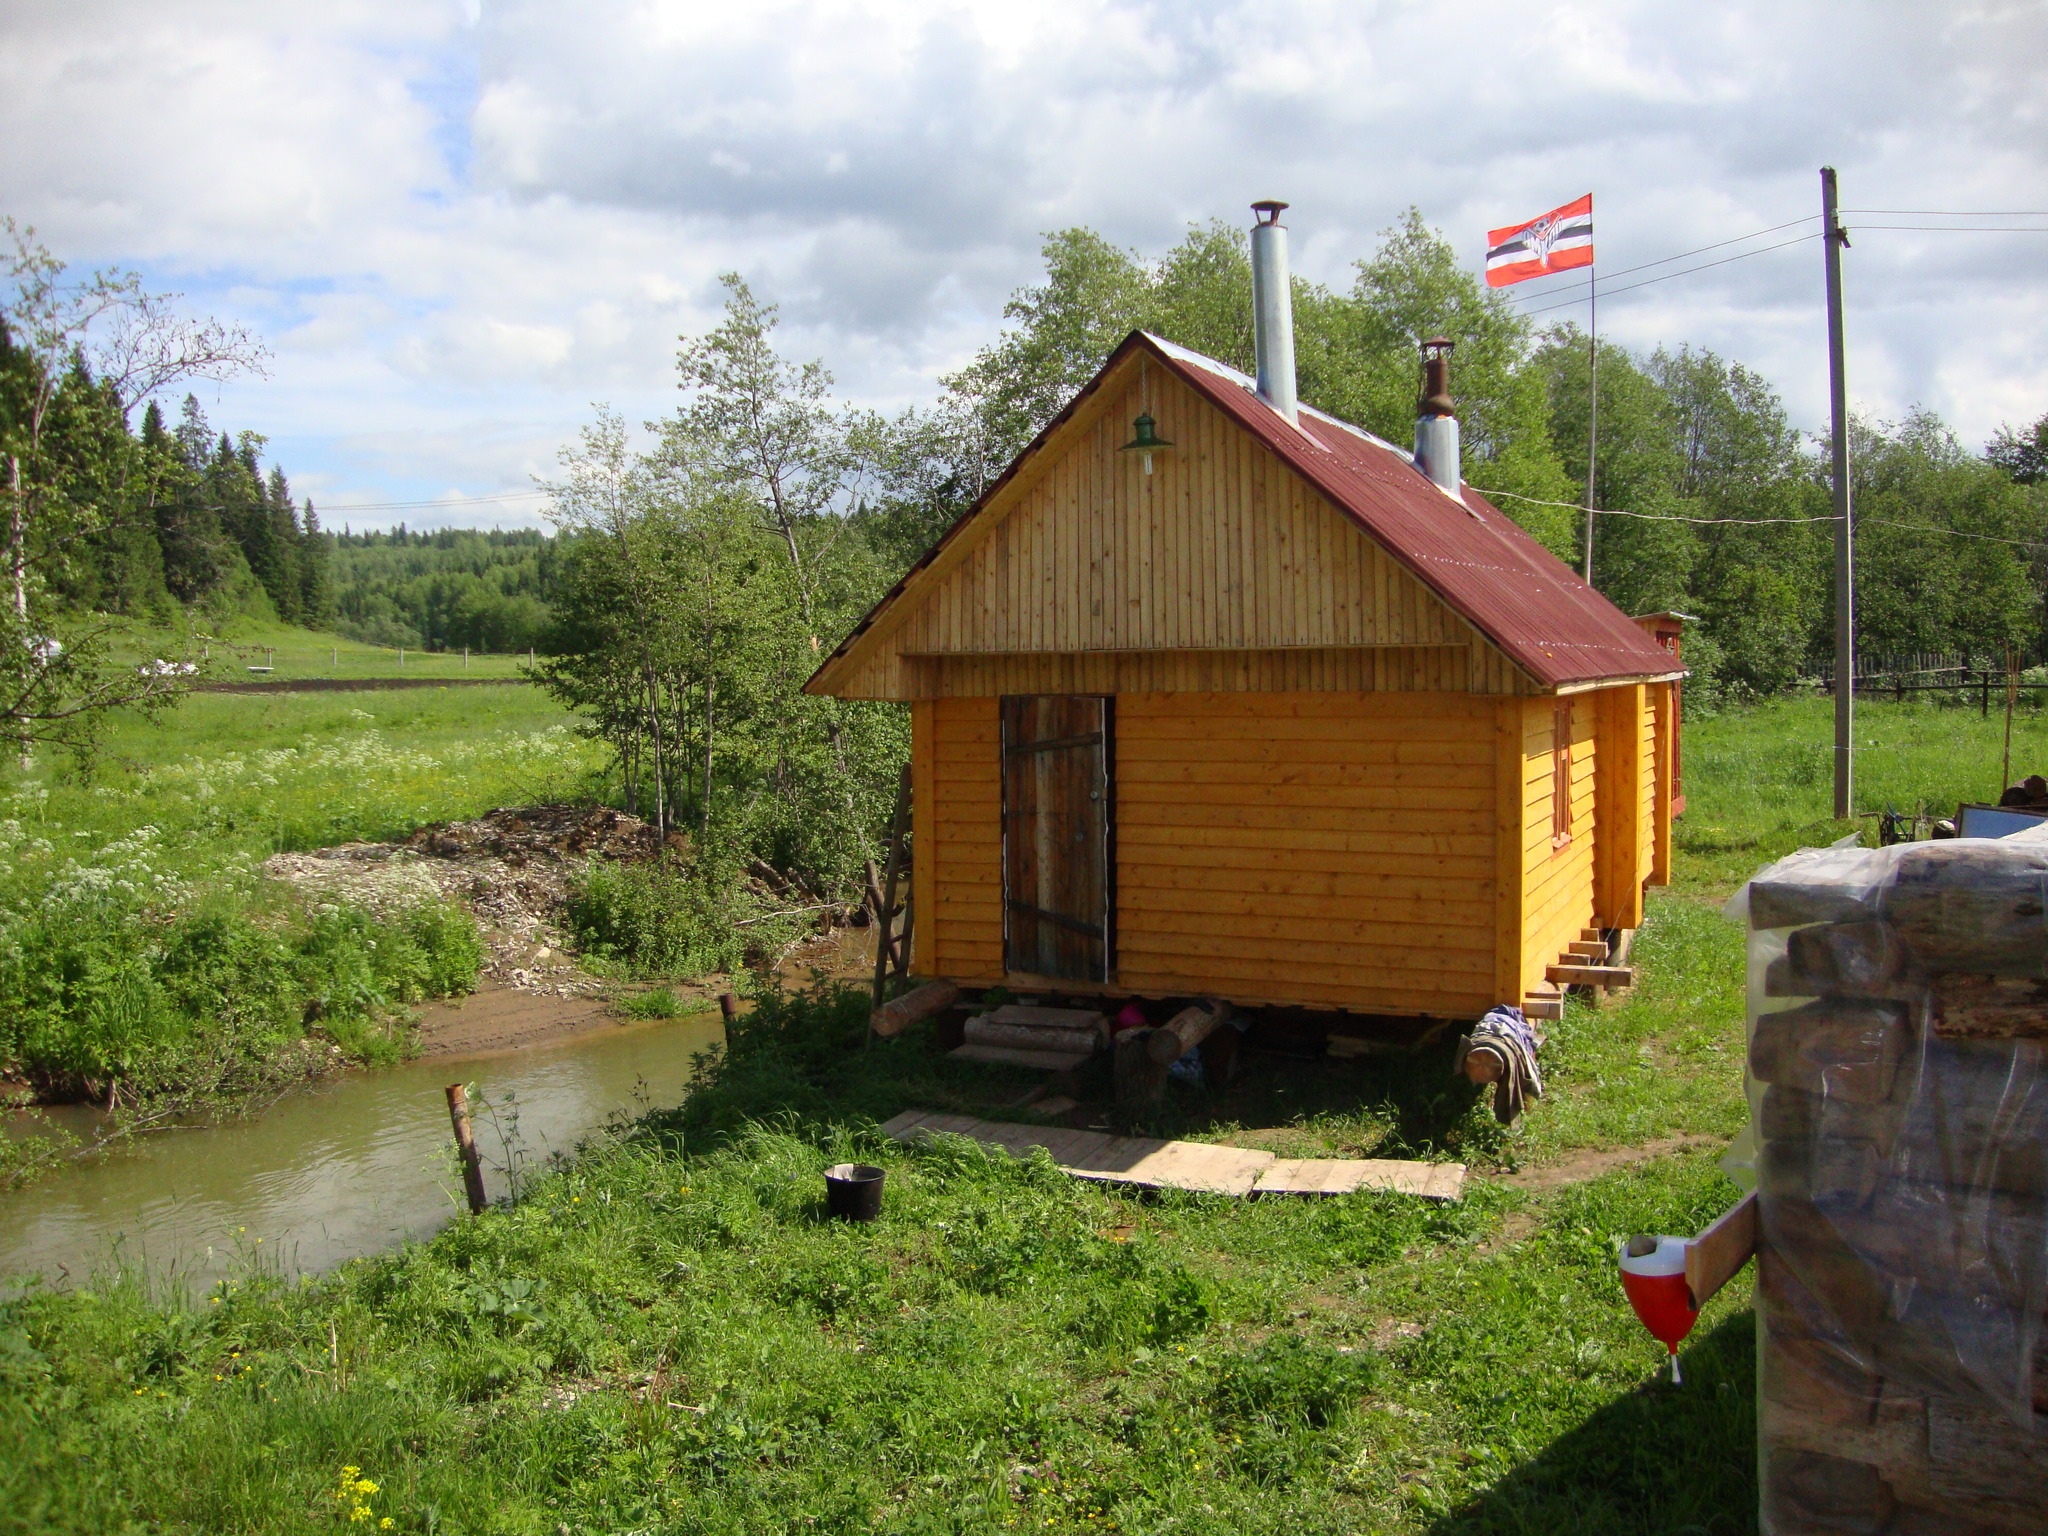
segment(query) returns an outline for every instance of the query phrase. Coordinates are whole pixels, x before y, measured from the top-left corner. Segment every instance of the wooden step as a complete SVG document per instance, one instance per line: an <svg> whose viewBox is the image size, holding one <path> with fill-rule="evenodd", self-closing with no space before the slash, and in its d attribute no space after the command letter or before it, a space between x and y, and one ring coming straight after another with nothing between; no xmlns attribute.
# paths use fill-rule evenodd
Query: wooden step
<svg viewBox="0 0 2048 1536"><path fill-rule="evenodd" d="M1554 994L1547 995L1531 994L1525 1000L1522 1010L1525 1018L1555 1021L1562 1018L1563 1006L1561 997Z"/></svg>
<svg viewBox="0 0 2048 1536"><path fill-rule="evenodd" d="M1630 967L1595 964L1556 964L1546 968L1546 979L1564 986L1622 987L1633 985L1636 973Z"/></svg>
<svg viewBox="0 0 2048 1536"><path fill-rule="evenodd" d="M1090 1055L970 1043L956 1048L948 1054L955 1058L989 1064L1014 1066L1054 1072L1066 1071L1085 1064L1091 1059Z"/></svg>
<svg viewBox="0 0 2048 1536"><path fill-rule="evenodd" d="M1604 941L1591 940L1571 943L1566 946L1566 963L1602 963L1608 959L1609 947Z"/></svg>
<svg viewBox="0 0 2048 1536"><path fill-rule="evenodd" d="M1603 941L1603 931L1597 928L1582 928L1580 937L1582 941Z"/></svg>

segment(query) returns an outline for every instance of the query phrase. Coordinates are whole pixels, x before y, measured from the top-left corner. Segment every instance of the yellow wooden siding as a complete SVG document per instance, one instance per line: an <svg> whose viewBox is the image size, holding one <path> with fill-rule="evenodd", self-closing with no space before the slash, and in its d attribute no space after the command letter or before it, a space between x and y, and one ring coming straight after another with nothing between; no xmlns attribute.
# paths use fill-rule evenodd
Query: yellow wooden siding
<svg viewBox="0 0 2048 1536"><path fill-rule="evenodd" d="M1069 667L1097 660L1126 671L1110 682L1074 683L1074 691L1393 689L1509 693L1531 690L1529 678L1259 441L1143 356L1130 358L876 620L875 628L821 674L816 690L845 697L906 698L1053 690L1019 680L1020 657L1058 656ZM1140 410L1149 411L1173 449L1155 454L1152 475L1121 449ZM930 667L940 657L1004 657L992 672ZM1175 656L1172 671L1142 671L1163 652L1219 652L1210 658ZM1280 650L1315 653L1299 659L1272 657Z"/></svg>
<svg viewBox="0 0 2048 1536"><path fill-rule="evenodd" d="M1653 831L1650 884L1663 885L1669 883L1671 867L1671 799L1674 737L1677 727L1675 715L1675 683L1654 684L1655 706L1654 788L1652 809Z"/></svg>
<svg viewBox="0 0 2048 1536"><path fill-rule="evenodd" d="M905 658L902 671L910 697L961 697L1012 694L1187 692L1508 692L1493 686L1473 686L1474 662L1492 654L1466 645L1443 646L1202 651L1059 653Z"/></svg>
<svg viewBox="0 0 2048 1536"><path fill-rule="evenodd" d="M1663 781L1657 756L1660 740L1659 697L1669 693L1669 685L1653 684L1643 688L1643 702L1638 721L1643 769L1641 776L1638 812L1640 828L1636 876L1639 885L1656 882L1657 830L1658 826L1657 803Z"/></svg>
<svg viewBox="0 0 2048 1536"><path fill-rule="evenodd" d="M918 836L915 890L913 961L919 974L995 983L1002 973L1000 726L996 700L931 700L914 706L913 774Z"/></svg>
<svg viewBox="0 0 2048 1536"><path fill-rule="evenodd" d="M1527 987L1523 949L1529 871L1524 850L1529 819L1540 810L1547 820L1547 806L1532 809L1528 800L1525 763L1528 723L1539 709L1548 708L1548 700L1505 698L1495 701L1494 738L1495 853L1494 988L1496 1002L1521 1003Z"/></svg>
<svg viewBox="0 0 2048 1536"><path fill-rule="evenodd" d="M1642 920L1641 854L1647 840L1641 816L1643 802L1642 783L1649 776L1641 723L1647 712L1647 690L1641 685L1623 685L1594 692L1597 739L1598 798L1595 823L1595 925L1604 928L1636 928Z"/></svg>
<svg viewBox="0 0 2048 1536"><path fill-rule="evenodd" d="M1469 695L1154 694L1120 696L1116 722L1117 988L1146 996L1210 991L1245 1002L1344 1007L1365 1011L1477 1014L1494 1001L1495 856L1494 705Z"/></svg>
<svg viewBox="0 0 2048 1536"><path fill-rule="evenodd" d="M1553 840L1553 710L1548 700L1532 704L1523 716L1524 827L1523 848L1522 984L1524 991L1542 979L1545 970L1594 918L1594 818L1597 778L1596 694L1586 693L1571 697L1571 765L1572 837L1560 846Z"/></svg>

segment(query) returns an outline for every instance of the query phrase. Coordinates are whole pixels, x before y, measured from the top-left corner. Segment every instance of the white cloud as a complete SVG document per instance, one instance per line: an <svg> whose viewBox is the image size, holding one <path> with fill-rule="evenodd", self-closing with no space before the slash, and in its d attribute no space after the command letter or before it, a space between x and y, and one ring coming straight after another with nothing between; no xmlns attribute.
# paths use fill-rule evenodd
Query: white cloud
<svg viewBox="0 0 2048 1536"><path fill-rule="evenodd" d="M847 393L877 405L914 400L993 332L1005 294L1033 275L1041 232L1077 222L1155 252L1195 219L1239 219L1254 196L1286 196L1304 269L1332 283L1411 202L1476 260L1482 230L1594 189L1608 272L1813 212L1821 161L1838 164L1851 208L2048 208L2048 25L2039 6L1726 1L1718 6L1311 0L782 1L773 4L345 1L312 9L206 0L169 8L119 0L0 6L0 202L74 261L126 264L263 329L278 354L271 381L233 385L208 406L219 421L263 430L298 481L338 503L517 488L602 398L638 420L672 405L675 334L710 323L719 271L737 267L783 306L791 349L827 359ZM2039 237L1866 230L1849 255L1851 357L1858 400L1885 416L1925 402L1979 442L1999 423L2048 410ZM1773 378L1805 425L1824 410L1817 248L1808 244L1603 301L1602 332L1634 347L1690 340L1740 357ZM1857 215L1851 225L1934 221Z"/></svg>

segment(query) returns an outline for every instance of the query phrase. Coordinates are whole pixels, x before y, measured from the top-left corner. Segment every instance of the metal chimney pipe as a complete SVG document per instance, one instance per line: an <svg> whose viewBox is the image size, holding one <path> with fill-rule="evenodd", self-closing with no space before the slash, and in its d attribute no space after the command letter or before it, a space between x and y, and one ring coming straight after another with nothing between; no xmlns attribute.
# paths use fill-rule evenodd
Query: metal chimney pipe
<svg viewBox="0 0 2048 1536"><path fill-rule="evenodd" d="M1257 393L1278 413L1294 424L1297 420L1296 376L1291 305L1291 286L1285 226L1279 223L1279 215L1289 204L1268 199L1251 205L1258 219L1250 236L1254 297L1254 335Z"/></svg>
<svg viewBox="0 0 2048 1536"><path fill-rule="evenodd" d="M1423 342L1424 374L1423 395L1419 403L1415 435L1415 457L1418 466L1438 488L1455 497L1461 496L1462 474L1459 428L1448 386L1448 361L1455 344L1447 338L1437 337Z"/></svg>

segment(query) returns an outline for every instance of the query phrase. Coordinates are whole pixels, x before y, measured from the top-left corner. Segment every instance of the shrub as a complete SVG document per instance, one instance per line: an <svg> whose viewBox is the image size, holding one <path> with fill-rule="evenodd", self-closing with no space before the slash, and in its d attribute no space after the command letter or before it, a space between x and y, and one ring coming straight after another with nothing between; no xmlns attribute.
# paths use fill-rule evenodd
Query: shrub
<svg viewBox="0 0 2048 1536"><path fill-rule="evenodd" d="M619 1011L630 1017L651 1020L664 1020L679 1017L684 1007L671 989L660 987L627 998L619 1006Z"/></svg>
<svg viewBox="0 0 2048 1536"><path fill-rule="evenodd" d="M594 862L573 889L568 905L569 925L579 947L588 957L612 963L629 976L678 976L739 969L747 946L746 930L738 926L742 920L761 916L735 869L715 860L666 858L638 864Z"/></svg>
<svg viewBox="0 0 2048 1536"><path fill-rule="evenodd" d="M99 1090L116 1079L145 1094L189 1082L199 1056L212 1062L201 1076L220 1086L261 1073L263 1061L315 1023L354 1057L392 1058L398 1051L380 1025L393 1006L474 990L483 955L475 924L466 914L438 903L422 904L387 919L347 906L303 916L292 910L264 922L222 897L171 917L99 900L82 904L52 901L36 916L13 923L0 944L0 1063L57 1094Z"/></svg>

